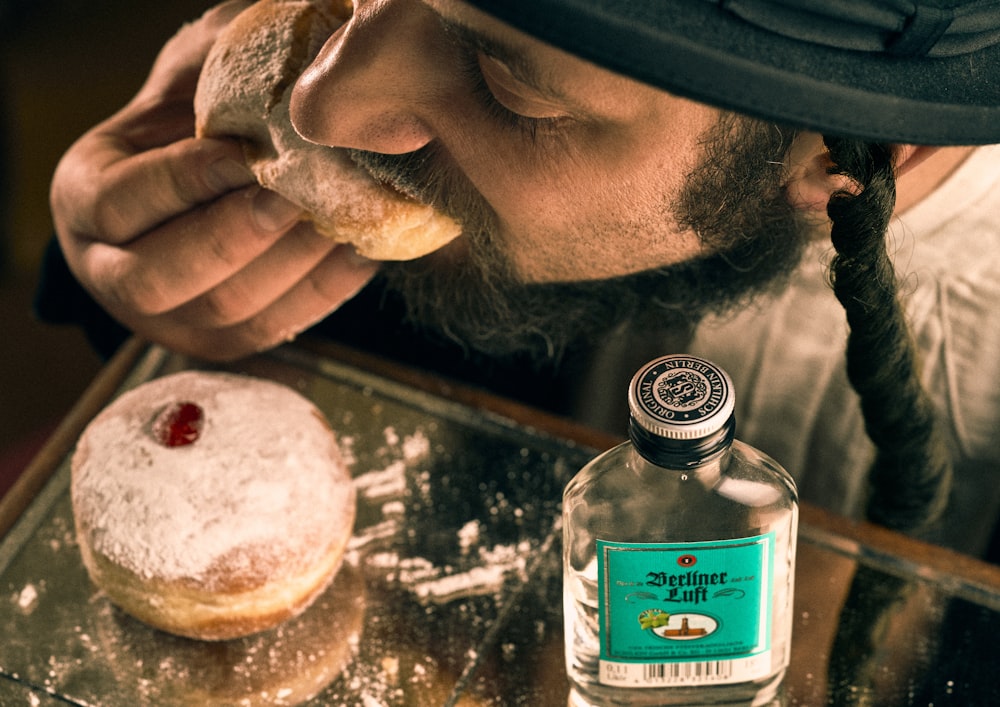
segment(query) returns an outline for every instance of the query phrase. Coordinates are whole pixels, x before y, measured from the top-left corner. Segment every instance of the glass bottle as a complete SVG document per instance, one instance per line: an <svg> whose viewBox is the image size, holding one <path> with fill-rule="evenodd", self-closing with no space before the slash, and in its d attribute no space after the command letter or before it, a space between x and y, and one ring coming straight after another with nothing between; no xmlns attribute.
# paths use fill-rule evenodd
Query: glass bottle
<svg viewBox="0 0 1000 707"><path fill-rule="evenodd" d="M592 459L567 485L563 498L564 617L567 672L572 686L570 705L768 705L775 697L789 662L798 506L795 482L780 465L754 448L735 439L734 394L731 378L715 364L692 356L676 355L655 359L637 372L629 385L630 439Z"/></svg>

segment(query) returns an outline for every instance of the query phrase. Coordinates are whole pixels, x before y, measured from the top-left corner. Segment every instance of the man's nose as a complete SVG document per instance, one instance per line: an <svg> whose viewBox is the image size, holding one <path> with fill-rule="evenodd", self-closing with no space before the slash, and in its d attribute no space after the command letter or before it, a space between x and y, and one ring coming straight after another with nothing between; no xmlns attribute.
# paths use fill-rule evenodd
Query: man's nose
<svg viewBox="0 0 1000 707"><path fill-rule="evenodd" d="M427 121L429 106L435 90L432 57L434 53L434 17L422 3L411 0L372 0L368 2L356 2L355 16L328 40L318 56L299 78L293 89L290 106L292 124L302 137L314 143L388 154L400 154L415 151L435 138Z"/></svg>

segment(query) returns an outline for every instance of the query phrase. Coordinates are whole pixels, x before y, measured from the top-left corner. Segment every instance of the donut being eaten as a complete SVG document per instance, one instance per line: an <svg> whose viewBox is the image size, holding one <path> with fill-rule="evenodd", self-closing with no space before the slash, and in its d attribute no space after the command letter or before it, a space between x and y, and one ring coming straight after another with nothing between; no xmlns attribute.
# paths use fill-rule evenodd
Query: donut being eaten
<svg viewBox="0 0 1000 707"><path fill-rule="evenodd" d="M195 95L196 135L202 137L227 137L241 139L247 163L261 185L279 193L302 208L317 230L336 241L351 243L362 256L378 260L410 260L440 248L462 232L459 224L447 216L373 180L367 172L352 162L345 150L309 143L296 132L289 117L290 93L296 79L319 52L326 40L350 17L352 10L348 0L261 0L240 13L219 35L203 66Z"/></svg>

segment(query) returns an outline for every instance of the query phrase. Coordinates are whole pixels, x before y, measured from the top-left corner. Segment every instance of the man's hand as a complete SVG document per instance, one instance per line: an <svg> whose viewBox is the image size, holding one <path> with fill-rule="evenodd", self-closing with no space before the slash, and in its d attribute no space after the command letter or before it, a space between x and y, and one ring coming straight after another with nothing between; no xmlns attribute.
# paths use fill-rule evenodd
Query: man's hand
<svg viewBox="0 0 1000 707"><path fill-rule="evenodd" d="M195 139L192 102L200 68L216 35L248 2L237 0L216 7L196 22L186 26L162 49L144 86L126 107L82 136L63 157L52 180L51 206L59 241L73 273L104 308L133 332L180 352L211 359L231 359L281 343L328 314L356 293L376 273L377 264L357 256L349 246L337 246L301 220L301 210L275 193L260 188L244 164L242 150L235 141Z"/></svg>

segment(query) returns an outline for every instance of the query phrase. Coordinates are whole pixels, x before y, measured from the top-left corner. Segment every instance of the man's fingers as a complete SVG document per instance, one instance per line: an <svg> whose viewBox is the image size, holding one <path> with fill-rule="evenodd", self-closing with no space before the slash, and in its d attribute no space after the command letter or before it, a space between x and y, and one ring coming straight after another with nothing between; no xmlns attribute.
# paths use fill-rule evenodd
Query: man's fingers
<svg viewBox="0 0 1000 707"><path fill-rule="evenodd" d="M108 244L123 244L182 213L234 189L256 183L252 173L242 164L242 149L233 141L188 139L132 156L122 154L127 147L114 143L111 137L95 137L86 143L81 143L72 159L65 159L58 169L58 178L53 182L52 201L58 230L84 238L97 237ZM60 213L70 220L59 222Z"/></svg>
<svg viewBox="0 0 1000 707"><path fill-rule="evenodd" d="M92 283L103 283L103 295L123 308L131 309L148 316L170 311L198 297L231 277L268 249L300 219L301 209L273 192L253 187L230 194L203 208L190 211L136 239L124 247L95 241L84 249L82 266Z"/></svg>
<svg viewBox="0 0 1000 707"><path fill-rule="evenodd" d="M340 245L301 281L266 309L248 321L232 327L218 330L218 335L224 337L227 349L254 353L290 340L337 309L365 286L377 272L380 263L357 256L351 246Z"/></svg>
<svg viewBox="0 0 1000 707"><path fill-rule="evenodd" d="M255 178L242 161L242 151L236 143L216 140L200 140L192 138L139 154L110 168L106 177L115 183L115 188L102 190L106 198L97 200L95 208L96 233L101 233L110 242L125 242L134 234L145 232L183 212L215 199L229 191L255 183Z"/></svg>
<svg viewBox="0 0 1000 707"><path fill-rule="evenodd" d="M333 240L320 234L308 223L302 222L281 238L267 251L233 276L202 296L186 305L180 315L197 327L221 328L235 325L250 319L274 303L305 278L338 246Z"/></svg>
<svg viewBox="0 0 1000 707"><path fill-rule="evenodd" d="M303 279L250 319L231 326L200 328L195 327L179 312L171 312L146 321L155 323L158 341L172 350L209 360L231 360L267 349L289 340L336 309L360 290L377 272L379 263L356 256L351 246L338 245Z"/></svg>

